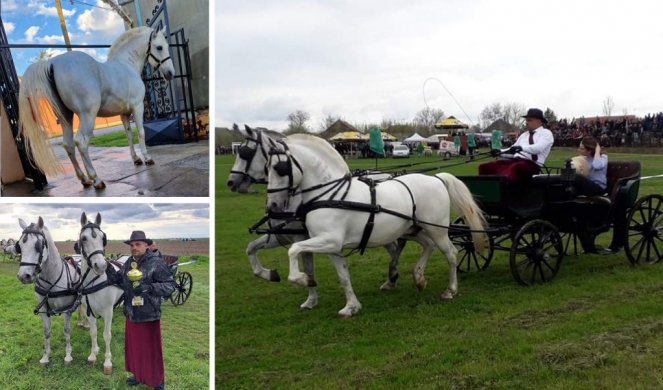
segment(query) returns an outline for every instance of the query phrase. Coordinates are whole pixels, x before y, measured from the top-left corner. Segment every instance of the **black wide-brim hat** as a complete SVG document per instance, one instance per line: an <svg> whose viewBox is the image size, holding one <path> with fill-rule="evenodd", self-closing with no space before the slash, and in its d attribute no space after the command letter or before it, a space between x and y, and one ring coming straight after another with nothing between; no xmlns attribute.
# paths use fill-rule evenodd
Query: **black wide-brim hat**
<svg viewBox="0 0 663 390"><path fill-rule="evenodd" d="M126 244L130 244L133 241L142 241L150 245L153 243L153 240L146 238L145 232L141 231L133 231L129 240L123 242Z"/></svg>
<svg viewBox="0 0 663 390"><path fill-rule="evenodd" d="M544 123L548 123L547 119L544 116L542 110L541 110L537 108L530 108L527 113L526 115L522 116L522 118L533 118L541 120Z"/></svg>

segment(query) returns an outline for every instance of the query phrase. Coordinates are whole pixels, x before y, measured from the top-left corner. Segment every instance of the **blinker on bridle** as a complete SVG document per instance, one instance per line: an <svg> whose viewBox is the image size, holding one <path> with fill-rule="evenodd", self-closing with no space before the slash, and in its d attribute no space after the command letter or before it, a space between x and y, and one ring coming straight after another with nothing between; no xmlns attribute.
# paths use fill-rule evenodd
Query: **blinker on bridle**
<svg viewBox="0 0 663 390"><path fill-rule="evenodd" d="M296 189L293 186L294 182L293 163L302 174L303 172L302 168L298 162L289 152L286 145L286 149L282 151L273 148L269 150L270 160L270 166L271 164L271 160L275 155L280 160L273 165L273 168L278 175L283 177L288 176L288 187L272 188L267 188L267 193L275 193L284 191L288 191L291 195L294 194ZM281 162L280 156L285 155L285 160Z"/></svg>
<svg viewBox="0 0 663 390"><path fill-rule="evenodd" d="M105 233L97 224L90 222L85 225L81 230L79 234L79 245L81 249L81 253L87 264L89 268L92 268L91 257L95 255L100 254L105 258L105 248L107 244L107 238ZM99 231L102 235L102 240L103 248L99 250L94 251L89 254L85 252L84 246L80 237L86 229L91 229L91 236L96 239L97 235L95 229Z"/></svg>
<svg viewBox="0 0 663 390"><path fill-rule="evenodd" d="M23 243L27 242L28 234L34 234L38 236L41 236L42 240L37 239L35 243L35 251L39 252L39 257L37 263L28 262L20 261L19 266L24 266L35 267L35 271L38 275L41 271L41 265L43 261L43 257L44 249L48 247L48 244L45 236L42 231L38 230L34 228L34 223L23 230L22 234L18 241L15 244L15 249L18 254L21 254L20 242L23 241ZM21 255L21 261L24 258Z"/></svg>
<svg viewBox="0 0 663 390"><path fill-rule="evenodd" d="M244 171L231 170L230 174L238 174L249 178L252 182L256 183L265 182L255 178L248 173L249 168L259 148L266 162L268 161L268 156L264 149L262 141L262 133L258 132L256 138L248 137L245 138L245 143L240 146L238 150L238 156L245 161L245 166ZM248 146L248 141L252 141L256 144L256 148L252 148ZM267 163L263 168L265 176L268 174Z"/></svg>

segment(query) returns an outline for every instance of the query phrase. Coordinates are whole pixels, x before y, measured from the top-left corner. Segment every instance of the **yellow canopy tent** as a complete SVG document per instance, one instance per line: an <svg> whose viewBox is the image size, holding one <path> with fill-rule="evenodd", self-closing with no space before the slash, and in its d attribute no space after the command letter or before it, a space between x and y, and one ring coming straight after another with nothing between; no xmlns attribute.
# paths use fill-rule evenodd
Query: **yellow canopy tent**
<svg viewBox="0 0 663 390"><path fill-rule="evenodd" d="M388 141L390 142L397 141L397 138L394 136L390 134L385 132L381 132L381 136L383 141ZM369 134L367 133L368 134L363 134L361 138L363 140L369 140Z"/></svg>
<svg viewBox="0 0 663 390"><path fill-rule="evenodd" d="M436 123L435 123L434 127L437 129L466 129L470 127L466 124L457 119L453 116L449 116L449 117L441 120Z"/></svg>
<svg viewBox="0 0 663 390"><path fill-rule="evenodd" d="M362 133L355 131L345 131L347 132L342 132L338 133L330 138L329 140L332 141L357 141L362 139Z"/></svg>

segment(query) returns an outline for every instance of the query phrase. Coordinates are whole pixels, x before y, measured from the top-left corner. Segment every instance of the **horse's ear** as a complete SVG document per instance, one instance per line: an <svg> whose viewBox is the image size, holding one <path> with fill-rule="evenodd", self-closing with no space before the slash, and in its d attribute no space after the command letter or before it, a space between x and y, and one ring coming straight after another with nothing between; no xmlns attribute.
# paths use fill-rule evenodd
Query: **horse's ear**
<svg viewBox="0 0 663 390"><path fill-rule="evenodd" d="M235 123L233 123L233 130L236 131L240 131L239 126Z"/></svg>
<svg viewBox="0 0 663 390"><path fill-rule="evenodd" d="M81 226L84 227L87 223L87 217L85 212L83 212L81 216L80 223L81 221Z"/></svg>
<svg viewBox="0 0 663 390"><path fill-rule="evenodd" d="M39 216L38 220L38 224L37 224L39 229L43 229L44 225L44 224L43 220L41 216Z"/></svg>
<svg viewBox="0 0 663 390"><path fill-rule="evenodd" d="M23 229L24 229L29 225L22 219L20 218L18 219L20 227Z"/></svg>
<svg viewBox="0 0 663 390"><path fill-rule="evenodd" d="M249 126L245 124L245 131L248 136L252 136L253 135L253 131Z"/></svg>
<svg viewBox="0 0 663 390"><path fill-rule="evenodd" d="M95 224L99 226L101 225L101 216L99 212L98 212L95 219Z"/></svg>

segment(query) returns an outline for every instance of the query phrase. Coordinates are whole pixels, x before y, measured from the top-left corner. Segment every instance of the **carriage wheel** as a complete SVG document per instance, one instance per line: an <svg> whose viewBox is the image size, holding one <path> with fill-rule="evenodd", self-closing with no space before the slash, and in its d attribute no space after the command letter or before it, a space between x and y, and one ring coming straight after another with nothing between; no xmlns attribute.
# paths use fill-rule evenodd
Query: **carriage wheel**
<svg viewBox="0 0 663 390"><path fill-rule="evenodd" d="M457 270L462 273L474 271L481 271L486 269L489 265L494 253L494 246L493 237L488 233L488 246L483 253L476 252L472 238L470 233L461 233L450 235L451 241L458 250L457 259ZM466 226L465 222L463 217L458 217L452 224L452 226Z"/></svg>
<svg viewBox="0 0 663 390"><path fill-rule="evenodd" d="M528 286L538 283L545 283L553 279L559 270L564 253L563 243L556 227L546 220L533 220L528 222L518 230L514 238L510 252L510 267L513 277L519 284Z"/></svg>
<svg viewBox="0 0 663 390"><path fill-rule="evenodd" d="M631 209L628 215L627 220L628 226L626 234L626 239L625 252L630 262L634 265L643 264L641 263L654 264L660 262L663 257L663 249L661 246L663 239L661 232L663 229L663 196L655 194L639 199Z"/></svg>
<svg viewBox="0 0 663 390"><path fill-rule="evenodd" d="M170 299L173 304L177 306L184 304L187 300L191 292L193 283L193 279L191 274L187 272L178 272L175 277L175 291L171 294Z"/></svg>

